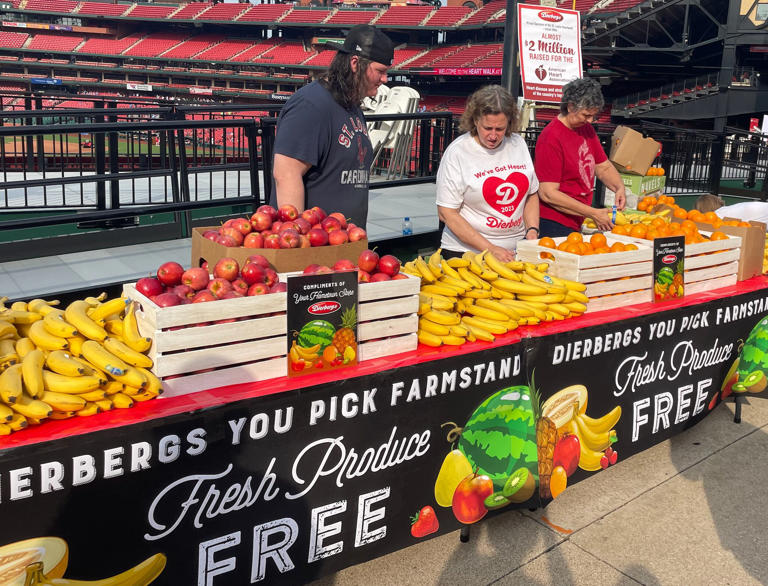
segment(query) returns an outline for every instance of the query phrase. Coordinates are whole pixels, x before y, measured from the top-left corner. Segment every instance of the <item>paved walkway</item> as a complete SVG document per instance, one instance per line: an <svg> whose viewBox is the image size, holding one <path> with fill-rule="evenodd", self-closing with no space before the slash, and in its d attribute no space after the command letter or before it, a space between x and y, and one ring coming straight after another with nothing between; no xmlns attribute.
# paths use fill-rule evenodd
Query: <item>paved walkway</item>
<svg viewBox="0 0 768 586"><path fill-rule="evenodd" d="M744 585L768 583L768 399L753 397L743 409L742 424L733 424L733 402L721 405L697 426L569 488L544 510L505 513L473 527L470 543L462 544L457 531L345 570L314 583L321 586L396 585L544 585L717 584Z"/></svg>

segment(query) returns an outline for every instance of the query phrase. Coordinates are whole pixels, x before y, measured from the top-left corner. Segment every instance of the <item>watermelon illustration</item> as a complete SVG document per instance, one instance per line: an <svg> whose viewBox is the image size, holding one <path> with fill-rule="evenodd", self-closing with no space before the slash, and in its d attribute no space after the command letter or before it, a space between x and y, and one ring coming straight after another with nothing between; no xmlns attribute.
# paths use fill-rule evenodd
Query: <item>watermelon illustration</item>
<svg viewBox="0 0 768 586"><path fill-rule="evenodd" d="M332 343L333 337L336 331L335 327L327 321L323 320L314 320L304 325L298 335L297 344L304 348L311 348L320 343L320 352L326 347Z"/></svg>
<svg viewBox="0 0 768 586"><path fill-rule="evenodd" d="M754 327L747 338L741 350L737 373L739 382L733 385L733 392L762 392L766 388L768 381L765 374L768 370L768 317L764 317Z"/></svg>
<svg viewBox="0 0 768 586"><path fill-rule="evenodd" d="M528 386L514 386L499 391L485 399L474 411L461 432L457 447L465 455L473 469L477 469L478 474L487 474L493 482L494 491L501 491L510 476L520 468L526 468L538 481L536 430L536 422L530 392Z"/></svg>
<svg viewBox="0 0 768 586"><path fill-rule="evenodd" d="M663 285L671 285L673 281L674 277L674 273L671 267L663 267L659 272L657 276L657 282Z"/></svg>

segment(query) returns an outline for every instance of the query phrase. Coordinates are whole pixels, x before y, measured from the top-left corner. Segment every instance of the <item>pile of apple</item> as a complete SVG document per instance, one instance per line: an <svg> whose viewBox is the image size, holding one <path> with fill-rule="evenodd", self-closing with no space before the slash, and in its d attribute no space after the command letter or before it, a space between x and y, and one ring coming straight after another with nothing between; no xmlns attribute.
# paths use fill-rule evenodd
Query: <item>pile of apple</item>
<svg viewBox="0 0 768 586"><path fill-rule="evenodd" d="M183 304L205 302L286 291L286 284L279 281L278 275L264 256L256 254L248 257L241 269L237 260L226 257L219 260L213 268L213 276L209 275L207 263L202 267L194 267L186 270L177 262L166 262L157 269L156 277L145 277L138 280L135 286L137 290L159 306L166 307Z"/></svg>
<svg viewBox="0 0 768 586"><path fill-rule="evenodd" d="M233 247L282 249L289 248L304 248L331 245L337 245L361 240L367 237L366 231L352 223L348 223L344 215L339 212L328 214L321 208L317 206L305 210L300 214L295 206L287 204L277 209L269 205L261 205L250 218L235 218L227 220L218 230L207 230L203 236L224 246Z"/></svg>
<svg viewBox="0 0 768 586"><path fill-rule="evenodd" d="M375 251L368 249L361 252L357 260L357 265L347 259L338 260L332 267L315 264L310 264L304 269L303 274L319 274L340 271L349 271L358 270L358 282L375 282L410 278L406 274L400 272L401 263L394 255L385 255L381 257Z"/></svg>

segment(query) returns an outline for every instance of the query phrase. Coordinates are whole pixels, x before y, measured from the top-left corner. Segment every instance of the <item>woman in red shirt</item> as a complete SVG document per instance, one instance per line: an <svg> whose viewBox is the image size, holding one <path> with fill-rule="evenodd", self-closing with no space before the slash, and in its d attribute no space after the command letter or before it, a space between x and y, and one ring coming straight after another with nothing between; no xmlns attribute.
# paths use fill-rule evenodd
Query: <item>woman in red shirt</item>
<svg viewBox="0 0 768 586"><path fill-rule="evenodd" d="M553 237L566 235L573 231L579 231L585 217L593 218L600 231L610 230L613 226L611 209L592 207L594 181L595 175L609 188L615 192L615 203L618 211L625 207L625 187L617 171L605 154L591 124L605 105L599 83L590 79L577 79L564 85L559 115L543 129L535 147L535 170L540 183L539 190L540 202L540 235Z"/></svg>

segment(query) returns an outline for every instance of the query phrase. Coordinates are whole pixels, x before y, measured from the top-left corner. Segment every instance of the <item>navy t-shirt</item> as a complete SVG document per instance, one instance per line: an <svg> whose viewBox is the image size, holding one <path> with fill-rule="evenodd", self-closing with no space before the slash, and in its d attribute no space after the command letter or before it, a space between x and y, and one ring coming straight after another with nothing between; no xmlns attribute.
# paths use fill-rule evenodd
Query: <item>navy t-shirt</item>
<svg viewBox="0 0 768 586"><path fill-rule="evenodd" d="M361 227L365 227L367 218L369 173L373 152L362 111L358 108L348 112L338 104L327 89L315 81L297 91L286 103L279 117L274 148L274 153L300 160L312 165L303 178L305 190L305 208L320 206L328 213L338 211ZM272 206L277 203L274 183L270 199Z"/></svg>

